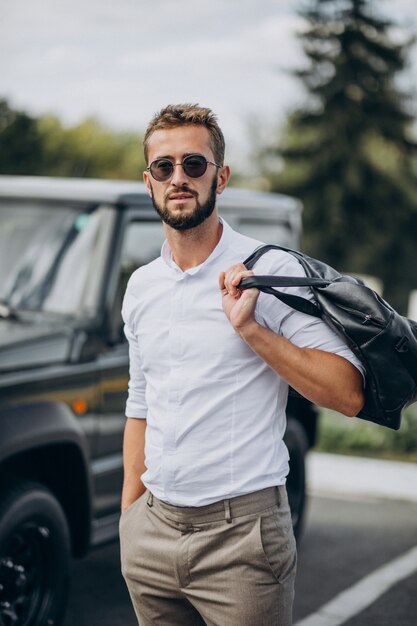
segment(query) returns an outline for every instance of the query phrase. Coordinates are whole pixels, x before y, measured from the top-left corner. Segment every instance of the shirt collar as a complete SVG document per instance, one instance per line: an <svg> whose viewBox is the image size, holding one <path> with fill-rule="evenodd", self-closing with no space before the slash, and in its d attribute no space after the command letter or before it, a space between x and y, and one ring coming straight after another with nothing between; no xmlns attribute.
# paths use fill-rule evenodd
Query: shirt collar
<svg viewBox="0 0 417 626"><path fill-rule="evenodd" d="M161 256L168 267L182 274L187 274L192 275L196 273L221 255L224 251L228 249L233 230L223 217L218 217L223 226L221 237L217 245L207 259L197 266L189 269L184 272L180 269L173 259L172 251L166 239L164 242L161 249Z"/></svg>

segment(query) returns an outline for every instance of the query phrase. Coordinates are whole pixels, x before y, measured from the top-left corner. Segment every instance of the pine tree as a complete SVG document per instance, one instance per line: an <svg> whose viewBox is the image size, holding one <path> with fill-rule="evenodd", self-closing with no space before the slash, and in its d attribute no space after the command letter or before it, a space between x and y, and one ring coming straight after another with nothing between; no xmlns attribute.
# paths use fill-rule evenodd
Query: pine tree
<svg viewBox="0 0 417 626"><path fill-rule="evenodd" d="M301 12L309 25L301 37L309 63L307 68L297 72L309 95L309 105L291 115L282 144L276 151L284 160L284 168L271 184L274 190L293 194L301 198L304 204L304 249L344 271L372 274L381 278L384 284L384 296L400 311L405 312L409 289L417 288L417 190L413 168L417 151L417 145L411 138L413 117L410 110L410 99L397 87L397 76L405 67L412 38L399 44L392 40L392 23L375 15L376 2L369 0L311 0Z"/></svg>

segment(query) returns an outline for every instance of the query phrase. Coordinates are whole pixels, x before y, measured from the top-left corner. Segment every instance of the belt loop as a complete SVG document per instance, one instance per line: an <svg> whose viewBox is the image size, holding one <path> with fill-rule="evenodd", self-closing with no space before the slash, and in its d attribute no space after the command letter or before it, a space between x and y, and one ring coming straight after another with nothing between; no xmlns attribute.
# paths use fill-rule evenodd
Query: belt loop
<svg viewBox="0 0 417 626"><path fill-rule="evenodd" d="M278 486L276 487L277 491L277 504L279 508L281 504L281 497L280 486Z"/></svg>
<svg viewBox="0 0 417 626"><path fill-rule="evenodd" d="M154 506L153 505L153 495L150 491L147 499L147 505L150 507Z"/></svg>
<svg viewBox="0 0 417 626"><path fill-rule="evenodd" d="M226 500L224 500L225 512L225 518L228 524L232 522L231 515L230 504L230 500L228 499Z"/></svg>

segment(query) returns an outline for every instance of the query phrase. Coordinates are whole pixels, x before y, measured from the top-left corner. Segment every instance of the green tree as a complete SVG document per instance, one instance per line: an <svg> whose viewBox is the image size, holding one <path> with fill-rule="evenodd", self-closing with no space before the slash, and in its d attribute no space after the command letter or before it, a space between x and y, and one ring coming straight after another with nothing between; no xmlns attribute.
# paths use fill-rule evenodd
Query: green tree
<svg viewBox="0 0 417 626"><path fill-rule="evenodd" d="M145 165L140 138L137 134L129 132L115 132L107 128L94 118L87 119L76 125L68 127L64 126L56 116L50 115L34 118L21 111L13 110L5 100L0 100L0 174L61 176L66 177L88 177L141 180Z"/></svg>
<svg viewBox="0 0 417 626"><path fill-rule="evenodd" d="M417 196L415 162L417 147L411 136L413 118L410 108L410 98L399 89L396 76L405 68L412 37L400 43L392 41L392 23L376 15L373 0L310 0L301 11L308 26L301 36L309 67L297 72L309 95L309 105L294 112L290 117L279 147L271 152L283 159L283 169L271 179L271 189L296 195L304 201L304 249L345 271L374 274L383 280L385 297L396 307L404 313L409 290L417 287L416 241L417 223Z"/></svg>
<svg viewBox="0 0 417 626"><path fill-rule="evenodd" d="M37 174L42 157L42 138L39 131L36 120L23 112L12 109L6 100L0 98L0 174L16 174L18 175Z"/></svg>
<svg viewBox="0 0 417 626"><path fill-rule="evenodd" d="M134 133L115 132L107 129L94 118L89 118L72 127L64 127L56 116L43 116L38 121L38 126L43 142L44 151L43 174L55 176L89 177L123 179L141 179L141 172L145 166L141 146L140 138Z"/></svg>

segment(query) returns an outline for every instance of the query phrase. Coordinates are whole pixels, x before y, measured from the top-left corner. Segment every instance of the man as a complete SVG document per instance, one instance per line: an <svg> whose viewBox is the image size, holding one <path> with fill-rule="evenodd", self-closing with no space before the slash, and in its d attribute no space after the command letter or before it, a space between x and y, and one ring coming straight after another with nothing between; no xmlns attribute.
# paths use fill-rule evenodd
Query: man
<svg viewBox="0 0 417 626"><path fill-rule="evenodd" d="M130 349L130 379L124 447L125 474L120 525L122 568L140 626L160 625L261 626L288 626L292 619L296 553L285 486L289 455L283 442L288 385L316 403L354 416L363 405L363 380L356 357L322 321L294 311L255 289L240 292L239 281L250 274L241 263L260 243L233 231L216 211L216 196L226 188L231 171L224 163L224 137L211 110L194 105L166 106L149 124L143 145L148 166L143 176L155 208L163 220L166 237L160 258L137 270L130 279L123 304L123 316ZM258 261L256 272L303 275L300 264L285 252L270 251ZM297 293L312 299L311 291L301 287Z"/></svg>

